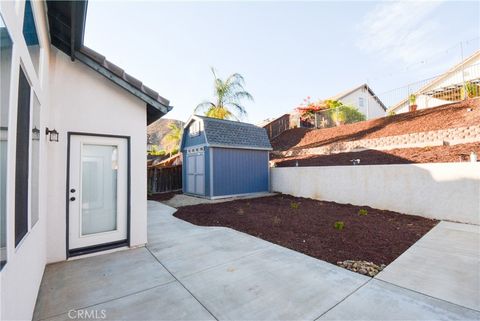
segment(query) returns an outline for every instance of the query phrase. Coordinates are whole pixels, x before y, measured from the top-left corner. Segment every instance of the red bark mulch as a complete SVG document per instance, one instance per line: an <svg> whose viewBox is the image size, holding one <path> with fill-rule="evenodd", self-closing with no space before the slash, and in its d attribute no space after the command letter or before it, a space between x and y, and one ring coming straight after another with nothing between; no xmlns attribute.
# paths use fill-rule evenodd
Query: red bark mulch
<svg viewBox="0 0 480 321"><path fill-rule="evenodd" d="M462 144L450 146L441 146L418 148L407 148L388 150L384 151L370 150L355 152L348 152L326 155L310 155L293 157L277 158L272 159L276 167L294 167L298 161L298 166L337 166L352 165L351 159L360 159L360 165L374 165L397 164L428 163L451 162L462 162L469 161L471 152L473 151L480 155L480 142L476 143Z"/></svg>
<svg viewBox="0 0 480 321"><path fill-rule="evenodd" d="M271 141L272 146L274 150L282 150L312 148L327 145L332 143L392 136L451 128L463 127L480 124L480 98L476 98L456 103L450 104L428 109L424 109L413 112L409 112L341 126L337 127L322 129L315 129L297 128L286 131Z"/></svg>
<svg viewBox="0 0 480 321"><path fill-rule="evenodd" d="M402 214L390 211L374 209L366 206L357 206L295 197L287 195L277 195L273 196L251 199L246 199L214 204L205 204L181 207L173 216L201 226L223 226L235 229L331 263L335 264L339 261L350 260L363 260L372 262L376 264L389 264L438 223L438 221L416 216ZM335 221L344 221L344 226L343 230L334 229ZM367 215L359 215L360 208L368 211Z"/></svg>

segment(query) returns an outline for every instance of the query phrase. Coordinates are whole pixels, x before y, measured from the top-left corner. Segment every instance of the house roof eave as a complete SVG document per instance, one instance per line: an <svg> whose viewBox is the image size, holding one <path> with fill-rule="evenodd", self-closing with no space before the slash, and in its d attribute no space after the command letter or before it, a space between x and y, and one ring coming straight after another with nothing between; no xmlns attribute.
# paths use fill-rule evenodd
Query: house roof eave
<svg viewBox="0 0 480 321"><path fill-rule="evenodd" d="M66 1L46 0L48 24L51 44L66 54L71 57L72 61L76 59L104 76L146 103L147 115L147 125L160 118L172 109L168 100L159 95L157 92L147 87L143 83L127 73L121 68L108 61L105 57L83 45L88 3L88 0L70 1Z"/></svg>

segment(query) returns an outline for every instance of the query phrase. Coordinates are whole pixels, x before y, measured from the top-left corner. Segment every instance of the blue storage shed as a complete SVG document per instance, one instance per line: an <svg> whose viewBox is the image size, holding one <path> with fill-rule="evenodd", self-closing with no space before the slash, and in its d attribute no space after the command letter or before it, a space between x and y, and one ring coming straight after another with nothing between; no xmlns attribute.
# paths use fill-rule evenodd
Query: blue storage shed
<svg viewBox="0 0 480 321"><path fill-rule="evenodd" d="M189 119L185 125L180 148L183 155L183 190L185 194L214 199L219 198L265 192L269 192L269 152L272 148L265 129L251 124L234 121L224 120L195 115Z"/></svg>

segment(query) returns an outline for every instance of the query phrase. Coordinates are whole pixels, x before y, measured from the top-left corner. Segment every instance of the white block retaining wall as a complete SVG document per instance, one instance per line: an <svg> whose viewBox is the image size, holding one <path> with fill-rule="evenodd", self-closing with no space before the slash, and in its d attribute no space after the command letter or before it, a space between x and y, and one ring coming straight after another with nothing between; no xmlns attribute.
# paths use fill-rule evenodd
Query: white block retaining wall
<svg viewBox="0 0 480 321"><path fill-rule="evenodd" d="M271 169L271 187L273 192L279 192L296 196L364 206L433 218L480 225L480 162L475 163L441 163L394 165L327 166L319 167L288 167Z"/></svg>
<svg viewBox="0 0 480 321"><path fill-rule="evenodd" d="M449 145L471 143L480 141L480 125L474 125L466 127L452 128L440 130L406 134L402 135L384 137L333 143L320 147L283 151L274 153L284 156L313 155L328 154L353 151L359 151L367 149L382 150L388 150L398 148L406 148Z"/></svg>

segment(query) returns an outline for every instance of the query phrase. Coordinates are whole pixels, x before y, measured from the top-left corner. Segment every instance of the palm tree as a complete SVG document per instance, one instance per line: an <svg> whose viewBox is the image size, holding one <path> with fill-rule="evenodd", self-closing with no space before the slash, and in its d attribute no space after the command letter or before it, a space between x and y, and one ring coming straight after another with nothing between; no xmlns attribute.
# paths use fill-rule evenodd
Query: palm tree
<svg viewBox="0 0 480 321"><path fill-rule="evenodd" d="M178 126L175 122L172 122L168 124L168 128L171 130L164 136L163 141L164 145L167 152L171 156L177 152L178 152L179 145L182 135L182 128Z"/></svg>
<svg viewBox="0 0 480 321"><path fill-rule="evenodd" d="M237 73L232 74L225 80L223 80L216 75L215 70L211 68L214 78L214 90L215 102L207 101L200 104L195 108L195 112L204 111L206 116L215 118L224 119L234 118L234 119L238 120L244 117L247 113L244 107L239 103L243 99L253 101L252 95L245 90L244 87L245 82L243 77Z"/></svg>

